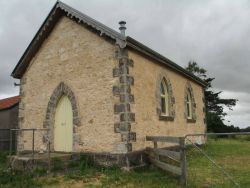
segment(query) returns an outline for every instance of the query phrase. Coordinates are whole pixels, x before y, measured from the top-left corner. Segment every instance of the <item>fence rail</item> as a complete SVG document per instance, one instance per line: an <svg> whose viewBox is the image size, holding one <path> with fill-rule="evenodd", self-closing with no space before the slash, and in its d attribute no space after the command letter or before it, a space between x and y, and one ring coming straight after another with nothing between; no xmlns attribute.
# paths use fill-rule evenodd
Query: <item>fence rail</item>
<svg viewBox="0 0 250 188"><path fill-rule="evenodd" d="M28 132L28 131L32 132L32 144L31 148L32 154L32 163L34 163L35 155L35 132L42 131L47 131L47 132L51 129L45 128L29 128L25 129L11 129L10 131L10 135L12 135L12 132L18 132L16 133L24 132ZM51 161L50 152L51 154L50 148L51 142L49 138L47 140L47 146L48 162L47 160L48 164L48 172L50 171ZM12 155L12 147L8 147L10 148L9 151L9 155ZM10 144L11 146L11 143Z"/></svg>
<svg viewBox="0 0 250 188"><path fill-rule="evenodd" d="M146 150L149 156L149 159L151 163L160 168L164 170L172 173L176 175L180 176L180 183L183 187L187 185L186 174L186 166L185 145L185 138L183 137L178 137L158 136L147 136L146 139L148 141L152 141L154 144L154 148L147 147ZM174 143L177 144L179 151L175 151L167 149L159 148L158 147L158 142ZM170 159L170 161L166 160L162 160L161 157L165 157L169 159ZM174 163L178 163L177 165L171 163L171 159Z"/></svg>
<svg viewBox="0 0 250 188"><path fill-rule="evenodd" d="M211 165L216 169L223 175L225 179L227 179L236 187L240 187L240 185L235 179L228 171L228 169L226 169L220 164L212 158L216 155L216 153L212 153L211 157L210 154L205 152L206 147L201 146L203 145L206 145L209 140L215 136L220 138L220 136L229 136L229 139L231 136L250 135L250 132L237 132L235 133L208 133L188 134L182 137L157 136L147 136L145 140L153 142L153 147L146 147L146 151L149 157L150 162L157 167L174 174L180 176L180 182L182 186L187 186L187 164L186 160L187 156L190 157L190 151L191 147L198 153L207 160L207 165ZM164 148L159 148L159 142L175 144L179 147L178 151L170 149L172 147ZM196 142L196 137L199 141L202 136L204 140L200 147L199 144L201 143ZM166 161L161 158L166 156L171 161ZM207 166L203 166L204 170L206 170ZM197 161L197 158L192 159ZM174 163L170 162L174 160Z"/></svg>
<svg viewBox="0 0 250 188"><path fill-rule="evenodd" d="M179 143L180 139L180 137L176 137L164 136L146 136L146 140L148 141L159 142L168 142L175 143Z"/></svg>

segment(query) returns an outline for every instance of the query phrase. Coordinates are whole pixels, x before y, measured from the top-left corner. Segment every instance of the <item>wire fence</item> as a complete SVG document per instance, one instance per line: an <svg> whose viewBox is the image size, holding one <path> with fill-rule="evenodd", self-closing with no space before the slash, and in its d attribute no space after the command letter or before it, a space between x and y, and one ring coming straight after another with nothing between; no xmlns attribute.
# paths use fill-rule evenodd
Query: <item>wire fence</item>
<svg viewBox="0 0 250 188"><path fill-rule="evenodd" d="M209 133L205 134L187 135L186 138L186 143L187 177L188 187L250 187L250 133ZM205 142L198 142L203 139Z"/></svg>
<svg viewBox="0 0 250 188"><path fill-rule="evenodd" d="M191 134L181 138L185 139L186 178L187 182L187 187L250 187L250 133L207 133L205 134ZM30 148L32 161L34 164L35 152L39 151L39 143L35 140L42 140L43 135L49 130L45 129L27 129L23 130L17 129L9 130L11 129L0 129L0 146L4 143L3 149L11 152L16 150L16 142L18 134L29 134L27 137L29 141L25 147L26 148ZM180 155L175 151L162 151L160 148L154 147L155 152L166 155L171 154L172 158ZM50 168L50 141L48 143L45 154L49 162L49 170ZM171 173L166 176L166 181L171 177ZM170 142L174 141L172 137ZM169 166L164 165L168 169ZM176 171L175 167L174 171Z"/></svg>
<svg viewBox="0 0 250 188"><path fill-rule="evenodd" d="M11 131L11 129L0 129L0 150L1 152L8 151L11 149L13 152L16 151L16 147L17 145L16 141L17 141L16 133Z"/></svg>

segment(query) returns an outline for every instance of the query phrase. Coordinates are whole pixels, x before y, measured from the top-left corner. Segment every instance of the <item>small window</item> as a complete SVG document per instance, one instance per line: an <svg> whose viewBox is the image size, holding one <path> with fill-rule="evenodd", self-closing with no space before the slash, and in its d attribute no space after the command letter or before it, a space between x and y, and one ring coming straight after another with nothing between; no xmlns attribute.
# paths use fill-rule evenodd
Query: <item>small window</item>
<svg viewBox="0 0 250 188"><path fill-rule="evenodd" d="M190 90L188 89L187 95L186 98L186 102L187 100L186 105L187 115L187 119L192 119L193 115L192 117L192 99Z"/></svg>
<svg viewBox="0 0 250 188"><path fill-rule="evenodd" d="M167 85L165 78L163 78L161 82L160 88L161 104L161 115L164 116L169 116L169 93Z"/></svg>

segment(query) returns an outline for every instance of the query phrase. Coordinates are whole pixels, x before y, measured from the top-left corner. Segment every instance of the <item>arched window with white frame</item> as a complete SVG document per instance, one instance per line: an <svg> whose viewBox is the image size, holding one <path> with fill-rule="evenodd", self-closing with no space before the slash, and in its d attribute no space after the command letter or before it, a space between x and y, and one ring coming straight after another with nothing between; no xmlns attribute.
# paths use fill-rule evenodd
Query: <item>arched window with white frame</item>
<svg viewBox="0 0 250 188"><path fill-rule="evenodd" d="M161 104L161 115L164 116L169 116L169 91L166 80L167 79L163 78L160 84L160 88Z"/></svg>
<svg viewBox="0 0 250 188"><path fill-rule="evenodd" d="M187 119L192 119L193 115L192 114L193 109L192 111L192 102L191 91L188 89L186 97L186 107L187 115Z"/></svg>
<svg viewBox="0 0 250 188"><path fill-rule="evenodd" d="M165 72L161 72L157 80L156 87L156 110L158 117L159 115L159 120L164 121L174 121L175 115L175 109L174 107L175 99L173 95L173 92L171 83Z"/></svg>
<svg viewBox="0 0 250 188"><path fill-rule="evenodd" d="M188 82L186 86L185 93L185 116L188 122L196 122L196 114L195 112L196 106L193 90L191 84Z"/></svg>

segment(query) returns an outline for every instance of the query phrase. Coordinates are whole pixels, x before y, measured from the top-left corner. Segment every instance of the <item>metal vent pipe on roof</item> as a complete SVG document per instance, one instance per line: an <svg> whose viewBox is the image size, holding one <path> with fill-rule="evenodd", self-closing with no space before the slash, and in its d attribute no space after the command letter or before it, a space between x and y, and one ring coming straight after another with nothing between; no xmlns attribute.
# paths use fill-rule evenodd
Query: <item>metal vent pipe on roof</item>
<svg viewBox="0 0 250 188"><path fill-rule="evenodd" d="M121 21L119 22L120 26L119 29L121 34L125 36L125 34L126 26L125 28L126 22L125 21Z"/></svg>

